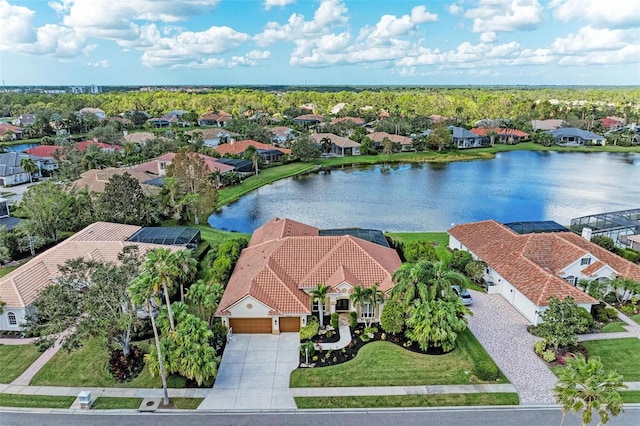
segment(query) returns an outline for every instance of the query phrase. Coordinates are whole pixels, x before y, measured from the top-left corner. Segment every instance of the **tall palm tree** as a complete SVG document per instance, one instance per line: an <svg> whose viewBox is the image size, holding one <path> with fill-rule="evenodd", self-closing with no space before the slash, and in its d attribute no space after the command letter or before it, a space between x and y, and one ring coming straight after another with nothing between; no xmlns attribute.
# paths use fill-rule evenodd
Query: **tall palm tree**
<svg viewBox="0 0 640 426"><path fill-rule="evenodd" d="M174 254L176 260L178 271L178 279L180 287L180 292L181 302L184 302L184 284L193 281L196 277L198 261L193 256L192 250L180 250Z"/></svg>
<svg viewBox="0 0 640 426"><path fill-rule="evenodd" d="M421 260L414 264L408 263L402 264L398 270L394 273L392 278L395 283L391 296L397 299L405 311L414 300L418 299L425 301L429 300L429 281L433 275L433 263L427 260Z"/></svg>
<svg viewBox="0 0 640 426"><path fill-rule="evenodd" d="M360 286L354 287L350 296L351 300L355 306L360 306L362 310L363 306L364 308L365 303L369 302L371 298L371 294L370 289L366 289ZM367 325L366 316L365 318L365 325Z"/></svg>
<svg viewBox="0 0 640 426"><path fill-rule="evenodd" d="M606 371L599 357L593 357L587 361L581 353L575 359L567 361L567 365L559 371L558 376L559 381L554 388L556 400L562 407L563 415L570 411L577 413L582 411L582 424L587 425L591 423L593 410L597 411L600 418L599 425L606 424L609 419L609 414L616 416L623 411L623 402L619 391L626 388L623 382L623 377L615 371Z"/></svg>
<svg viewBox="0 0 640 426"><path fill-rule="evenodd" d="M176 281L180 273L177 263L176 257L172 251L166 248L160 248L148 252L141 268L143 272L149 274L155 291L162 289L167 307L171 331L175 332L175 325L171 305L169 290L173 288Z"/></svg>
<svg viewBox="0 0 640 426"><path fill-rule="evenodd" d="M375 316L376 309L378 305L384 302L385 297L385 293L379 289L379 283L375 283L368 289L369 297L369 302L372 306L373 310ZM371 326L373 319L373 315L370 319L369 325Z"/></svg>
<svg viewBox="0 0 640 426"><path fill-rule="evenodd" d="M33 174L37 172L39 168L36 164L32 158L27 157L20 159L20 166L25 172L29 174L30 182L33 182Z"/></svg>
<svg viewBox="0 0 640 426"><path fill-rule="evenodd" d="M259 173L259 167L260 155L258 151L256 149L255 151L251 157L251 161L252 161L256 177Z"/></svg>
<svg viewBox="0 0 640 426"><path fill-rule="evenodd" d="M320 327L324 327L323 319L324 313L324 304L328 293L330 289L330 287L326 285L319 283L316 289L311 291L312 301L318 302L319 319Z"/></svg>
<svg viewBox="0 0 640 426"><path fill-rule="evenodd" d="M169 405L169 400L166 376L163 359L157 327L155 321L155 313L152 306L152 300L155 300L158 305L157 298L157 289L153 279L148 273L143 273L131 283L127 291L131 297L134 304L139 305L144 305L151 321L157 353L160 373L163 389L163 401L164 405Z"/></svg>
<svg viewBox="0 0 640 426"><path fill-rule="evenodd" d="M468 286L468 278L463 274L457 271L450 269L447 264L441 261L433 262L433 276L431 280L431 300L442 299L452 299L458 296L452 291L451 285L458 285L461 291Z"/></svg>

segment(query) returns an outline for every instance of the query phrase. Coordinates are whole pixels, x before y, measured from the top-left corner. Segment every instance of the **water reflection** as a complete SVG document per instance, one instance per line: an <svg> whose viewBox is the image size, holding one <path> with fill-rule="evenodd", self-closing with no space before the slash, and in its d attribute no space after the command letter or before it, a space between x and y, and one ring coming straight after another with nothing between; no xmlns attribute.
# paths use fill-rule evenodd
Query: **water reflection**
<svg viewBox="0 0 640 426"><path fill-rule="evenodd" d="M250 232L273 217L287 217L323 228L349 227L354 226L396 231L447 230L451 224L490 219L505 222L523 220L553 220L567 225L571 218L594 213L640 207L640 154L616 153L572 153L515 151L500 154L493 160L448 163L404 164L350 167L279 181L254 191L210 218L209 223L216 228L246 232Z"/></svg>

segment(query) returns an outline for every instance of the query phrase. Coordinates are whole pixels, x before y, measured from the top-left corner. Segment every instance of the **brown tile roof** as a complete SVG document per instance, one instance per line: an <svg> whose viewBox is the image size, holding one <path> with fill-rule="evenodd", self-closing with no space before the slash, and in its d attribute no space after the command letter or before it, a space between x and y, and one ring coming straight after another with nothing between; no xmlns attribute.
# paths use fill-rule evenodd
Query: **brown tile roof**
<svg viewBox="0 0 640 426"><path fill-rule="evenodd" d="M133 133L128 133L124 138L125 141L131 143L140 143L147 142L147 141L155 139L157 137L154 133L148 132L131 132Z"/></svg>
<svg viewBox="0 0 640 426"><path fill-rule="evenodd" d="M121 146L113 145L95 141L93 140L85 140L77 143L77 147L80 152L84 152L88 146L92 145L96 146L102 150L112 150L119 151L123 149Z"/></svg>
<svg viewBox="0 0 640 426"><path fill-rule="evenodd" d="M482 127L477 128L473 128L469 131L472 133L479 136L487 136L488 132L491 130L495 131L497 135L504 135L508 136L513 135L521 138L525 138L529 136L529 134L519 130L515 129L511 129L497 128L489 129Z"/></svg>
<svg viewBox="0 0 640 426"><path fill-rule="evenodd" d="M390 134L386 132L374 132L367 135L367 137L373 141L378 142L382 142L384 138L388 138L392 142L399 143L402 145L409 145L414 142L410 138L405 136L397 135Z"/></svg>
<svg viewBox="0 0 640 426"><path fill-rule="evenodd" d="M10 132L15 134L19 134L21 135L23 133L23 129L19 127L10 124L4 123L0 123L0 135L3 135Z"/></svg>
<svg viewBox="0 0 640 426"><path fill-rule="evenodd" d="M60 146L49 145L49 146L45 145L41 145L31 148L27 149L25 152L30 155L41 157L52 158L54 157L54 153L60 149Z"/></svg>
<svg viewBox="0 0 640 426"><path fill-rule="evenodd" d="M270 150L275 149L287 154L291 153L290 149L275 147L274 145L270 145L255 141L251 140L240 140L242 141L237 141L219 145L213 148L222 155L226 154L239 155L243 153L249 146L253 146L257 149L261 149Z"/></svg>
<svg viewBox="0 0 640 426"><path fill-rule="evenodd" d="M352 123L356 125L361 126L365 124L365 120L359 117L355 117L345 116L347 117L334 118L331 122L331 124L336 124L346 122Z"/></svg>
<svg viewBox="0 0 640 426"><path fill-rule="evenodd" d="M450 234L512 284L529 299L538 306L546 306L551 295L563 298L570 295L578 303L596 303L597 301L556 275L561 270L587 253L584 249L570 241L572 233L550 233L521 235L494 221L490 220L455 226L449 230ZM591 245L596 245L583 240Z"/></svg>
<svg viewBox="0 0 640 426"><path fill-rule="evenodd" d="M138 172L151 173L156 175L160 175L160 170L159 163L163 162L169 164L172 162L175 157L176 153L167 153L153 160L148 161L139 165L132 169L133 170ZM224 173L234 170L235 167L223 163L219 163L215 157L211 157L203 154L197 154L204 160L205 164L211 173L217 170Z"/></svg>
<svg viewBox="0 0 640 426"><path fill-rule="evenodd" d="M241 254L218 308L217 315L229 315L229 308L246 296L251 296L269 306L273 315L310 313L310 303L309 296L303 289L312 290L320 283L334 287L345 281L354 286L359 285L367 287L379 282L381 290L386 291L392 287L392 273L400 266L401 262L395 250L350 236L317 236L318 229L287 219L275 219L255 231L249 245Z"/></svg>
<svg viewBox="0 0 640 426"><path fill-rule="evenodd" d="M310 134L310 138L317 143L321 143L321 142L325 137L330 139L332 143L339 147L344 148L348 148L359 147L360 145L359 143L350 139L336 135L332 133L318 133L314 134Z"/></svg>
<svg viewBox="0 0 640 426"><path fill-rule="evenodd" d="M142 186L143 190L150 194L155 194L159 193L160 188L149 185L144 185L144 182L149 181L155 177L145 172L133 169L113 168L106 168L104 169L94 169L84 172L79 179L72 183L75 188L86 188L91 192L95 192L100 193L104 192L105 186L111 177L115 175L121 175L125 173L129 173L134 178L139 181Z"/></svg>
<svg viewBox="0 0 640 426"><path fill-rule="evenodd" d="M603 262L598 260L581 271L584 274L589 276L593 276L601 269L607 265Z"/></svg>
<svg viewBox="0 0 640 426"><path fill-rule="evenodd" d="M190 135L197 133L201 133L204 140L217 138L221 136L225 136L236 137L240 134L222 128L216 127L213 128L209 127L204 127L202 128L198 128L190 131L184 132Z"/></svg>
<svg viewBox="0 0 640 426"><path fill-rule="evenodd" d="M52 284L55 277L59 274L58 267L68 260L78 258L90 259L107 262L117 262L119 254L124 246L131 245L137 245L143 254L150 250L161 247L167 247L173 250L179 250L183 247L141 243L133 243L124 241L141 228L137 226L103 222L96 222L60 243L35 257L25 264L0 279L0 300L4 301L8 307L18 308L27 307L35 300L40 291Z"/></svg>

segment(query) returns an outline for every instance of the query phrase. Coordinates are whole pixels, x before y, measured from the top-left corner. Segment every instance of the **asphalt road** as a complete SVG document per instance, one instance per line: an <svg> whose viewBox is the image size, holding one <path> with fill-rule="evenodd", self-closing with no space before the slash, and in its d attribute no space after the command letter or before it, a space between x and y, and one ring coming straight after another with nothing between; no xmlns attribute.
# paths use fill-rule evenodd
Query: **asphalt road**
<svg viewBox="0 0 640 426"><path fill-rule="evenodd" d="M87 413L73 414L0 411L0 426L26 426L45 425L49 426L118 425L152 426L165 424L190 426L213 425L270 425L287 426L310 425L316 426L329 425L391 425L395 426L416 425L433 425L496 426L507 425L530 426L547 426L553 425L572 426L582 424L576 415L567 415L563 420L560 410L555 408L521 408L444 409L388 410L317 412L224 414L188 412L190 413L110 414ZM640 406L626 408L625 413L611 419L608 425L619 426L640 426ZM595 416L593 425L598 423Z"/></svg>

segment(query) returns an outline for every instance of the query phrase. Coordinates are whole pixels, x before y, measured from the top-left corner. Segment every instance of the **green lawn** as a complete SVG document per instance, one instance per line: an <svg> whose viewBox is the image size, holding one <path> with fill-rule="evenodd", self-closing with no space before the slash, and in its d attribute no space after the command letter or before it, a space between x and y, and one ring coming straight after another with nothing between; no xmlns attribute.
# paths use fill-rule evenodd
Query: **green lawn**
<svg viewBox="0 0 640 426"><path fill-rule="evenodd" d="M175 398L171 398L170 401L174 406L174 408L179 409L193 410L197 409L202 402L204 398L187 398L177 397Z"/></svg>
<svg viewBox="0 0 640 426"><path fill-rule="evenodd" d="M375 408L398 407L425 407L448 406L475 406L498 405L519 405L519 399L517 393L477 393L473 394L444 394L422 395L380 396L359 396L337 397L298 397L294 398L299 409L338 408Z"/></svg>
<svg viewBox="0 0 640 426"><path fill-rule="evenodd" d="M601 330L602 333L623 332L627 331L624 327L625 323L621 321L615 321L605 325Z"/></svg>
<svg viewBox="0 0 640 426"><path fill-rule="evenodd" d="M17 265L9 266L8 266L0 268L0 278L3 277L11 272L21 266L24 262L21 263Z"/></svg>
<svg viewBox="0 0 640 426"><path fill-rule="evenodd" d="M391 232L385 234L390 238L399 240L405 243L416 241L425 241L435 242L439 244L444 246L448 245L449 240L449 236L447 232Z"/></svg>
<svg viewBox="0 0 640 426"><path fill-rule="evenodd" d="M69 408L76 398L75 396L58 396L36 395L6 394L0 393L0 406L7 407L18 407L41 408L60 408L65 409Z"/></svg>
<svg viewBox="0 0 640 426"><path fill-rule="evenodd" d="M637 323L640 324L640 314L639 314L632 316L631 319Z"/></svg>
<svg viewBox="0 0 640 426"><path fill-rule="evenodd" d="M94 402L91 408L96 410L111 409L138 409L142 402L143 398L107 397L98 397Z"/></svg>
<svg viewBox="0 0 640 426"><path fill-rule="evenodd" d="M335 387L425 385L467 384L472 383L471 378L474 365L480 362L493 361L468 329L459 336L457 349L445 355L423 355L409 351L392 343L383 341L370 343L364 346L353 360L330 367L297 369L292 372L290 381L291 387ZM501 374L498 383L507 383L506 378Z"/></svg>
<svg viewBox="0 0 640 426"><path fill-rule="evenodd" d="M619 393L622 396L624 403L640 403L640 391L624 391Z"/></svg>
<svg viewBox="0 0 640 426"><path fill-rule="evenodd" d="M309 163L296 162L263 170L259 172L258 176L253 175L244 180L241 184L228 187L219 191L218 205L225 205L237 200L242 196L260 187L278 180L293 176L313 170L315 166Z"/></svg>
<svg viewBox="0 0 640 426"><path fill-rule="evenodd" d="M108 370L108 352L98 339L92 339L87 341L83 347L71 352L61 350L35 375L30 384L45 386L81 386L104 387L141 388L158 388L162 387L160 376L152 377L146 365L138 377L128 382L120 383L113 379ZM168 379L168 387L179 388L185 387L185 378L171 375ZM149 347L149 343L134 343L146 351Z"/></svg>
<svg viewBox="0 0 640 426"><path fill-rule="evenodd" d="M207 224L205 225L189 225L190 227L194 227L198 228L201 232L201 237L203 241L207 241L213 247L226 240L236 238L243 237L250 238L251 235L242 233L224 231L213 228Z"/></svg>
<svg viewBox="0 0 640 426"><path fill-rule="evenodd" d="M41 354L33 344L27 344L25 345L0 345L0 383L8 384L21 375Z"/></svg>
<svg viewBox="0 0 640 426"><path fill-rule="evenodd" d="M613 339L590 341L584 341L583 344L587 349L589 357L597 356L601 358L605 369L617 371L627 382L640 381L640 369L637 367L640 366L640 340L633 338L625 338L621 339Z"/></svg>

